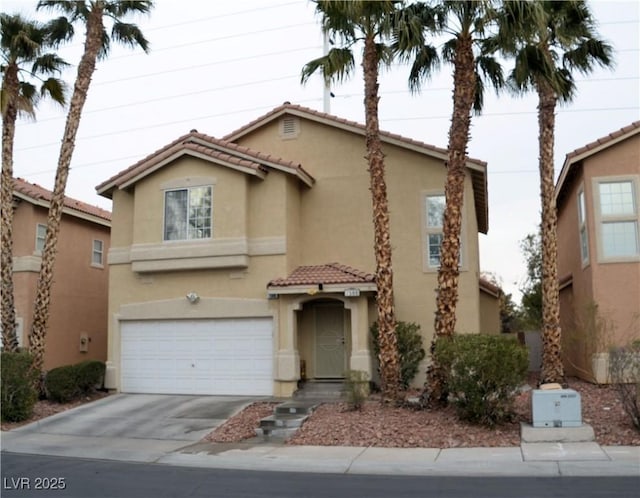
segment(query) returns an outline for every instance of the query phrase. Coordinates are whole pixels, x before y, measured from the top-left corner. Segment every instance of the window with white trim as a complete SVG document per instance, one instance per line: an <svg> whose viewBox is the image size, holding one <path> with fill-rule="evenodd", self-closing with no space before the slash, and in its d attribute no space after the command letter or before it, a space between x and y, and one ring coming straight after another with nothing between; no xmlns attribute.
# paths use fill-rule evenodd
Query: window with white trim
<svg viewBox="0 0 640 498"><path fill-rule="evenodd" d="M426 235L426 259L428 268L437 269L440 265L440 250L443 237L443 219L445 208L445 196L442 194L425 195Z"/></svg>
<svg viewBox="0 0 640 498"><path fill-rule="evenodd" d="M41 253L44 249L46 234L46 225L42 224L37 224L36 230L35 249L36 252Z"/></svg>
<svg viewBox="0 0 640 498"><path fill-rule="evenodd" d="M589 263L589 254L588 237L586 219L586 210L584 189L581 188L578 193L578 215L579 235L581 256L581 260L584 266Z"/></svg>
<svg viewBox="0 0 640 498"><path fill-rule="evenodd" d="M94 238L92 248L92 265L97 266L103 266L103 241Z"/></svg>
<svg viewBox="0 0 640 498"><path fill-rule="evenodd" d="M193 240L211 238L213 222L212 217L212 186L199 186L190 188L174 189L165 191L164 224L164 241L183 240Z"/></svg>
<svg viewBox="0 0 640 498"><path fill-rule="evenodd" d="M640 210L638 204L638 179L633 177L625 178L600 178L595 180L596 184L597 207L600 257L603 261L637 259L640 255L640 239L639 228Z"/></svg>

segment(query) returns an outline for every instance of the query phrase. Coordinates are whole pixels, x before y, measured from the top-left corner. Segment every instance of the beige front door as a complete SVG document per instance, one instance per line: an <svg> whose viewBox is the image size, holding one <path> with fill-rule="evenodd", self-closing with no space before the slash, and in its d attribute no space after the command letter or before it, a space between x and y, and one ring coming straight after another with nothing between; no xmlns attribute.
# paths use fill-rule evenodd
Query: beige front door
<svg viewBox="0 0 640 498"><path fill-rule="evenodd" d="M317 305L315 308L315 377L320 378L342 378L346 367L345 356L344 313L344 309L342 305L335 305Z"/></svg>

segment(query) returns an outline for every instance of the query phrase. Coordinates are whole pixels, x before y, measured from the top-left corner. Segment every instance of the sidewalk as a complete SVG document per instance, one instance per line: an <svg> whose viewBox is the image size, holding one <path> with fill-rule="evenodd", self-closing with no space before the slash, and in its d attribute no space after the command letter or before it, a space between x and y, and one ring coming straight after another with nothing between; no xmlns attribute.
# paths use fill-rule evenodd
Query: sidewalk
<svg viewBox="0 0 640 498"><path fill-rule="evenodd" d="M1 434L2 451L33 454L152 463L191 467L249 470L353 474L480 476L535 476L546 477L569 476L637 476L640 480L640 447L608 446L603 448L596 443L524 443L519 447L485 448L457 448L447 449L417 448L401 449L395 448L308 446L290 446L256 439L250 442L233 444L207 443L179 440L138 439L105 437L101 438L24 432L19 429Z"/></svg>

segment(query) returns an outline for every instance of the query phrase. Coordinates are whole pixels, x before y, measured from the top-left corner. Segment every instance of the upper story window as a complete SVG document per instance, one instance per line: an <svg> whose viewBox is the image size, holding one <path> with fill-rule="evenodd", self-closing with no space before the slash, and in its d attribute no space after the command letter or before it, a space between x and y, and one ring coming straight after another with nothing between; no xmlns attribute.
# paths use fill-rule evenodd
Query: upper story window
<svg viewBox="0 0 640 498"><path fill-rule="evenodd" d="M443 217L445 209L445 196L440 194L435 195L425 195L425 202L426 224L426 238L427 264L429 268L438 268L440 265L440 251L443 235Z"/></svg>
<svg viewBox="0 0 640 498"><path fill-rule="evenodd" d="M640 211L638 204L638 177L617 177L613 178L594 178L597 204L596 213L598 217L597 224L599 235L599 241L600 259L605 261L636 260L640 255L639 223Z"/></svg>
<svg viewBox="0 0 640 498"><path fill-rule="evenodd" d="M41 253L44 249L46 234L46 225L42 224L37 224L36 230L35 249L36 252Z"/></svg>
<svg viewBox="0 0 640 498"><path fill-rule="evenodd" d="M441 193L427 193L424 197L424 245L425 249L424 264L425 271L433 271L439 269L441 260L440 254L443 237L443 224L446 202L445 195ZM462 241L465 235L461 233L461 241L459 259L459 265L462 265L462 260L463 248Z"/></svg>
<svg viewBox="0 0 640 498"><path fill-rule="evenodd" d="M588 264L589 258L589 250L586 217L586 210L584 189L581 189L578 193L578 214L579 236L580 242L581 258L583 265Z"/></svg>
<svg viewBox="0 0 640 498"><path fill-rule="evenodd" d="M178 240L192 240L212 238L212 186L199 186L190 188L174 189L165 191L164 241Z"/></svg>
<svg viewBox="0 0 640 498"><path fill-rule="evenodd" d="M103 266L103 240L93 240L92 253L92 265L97 266Z"/></svg>

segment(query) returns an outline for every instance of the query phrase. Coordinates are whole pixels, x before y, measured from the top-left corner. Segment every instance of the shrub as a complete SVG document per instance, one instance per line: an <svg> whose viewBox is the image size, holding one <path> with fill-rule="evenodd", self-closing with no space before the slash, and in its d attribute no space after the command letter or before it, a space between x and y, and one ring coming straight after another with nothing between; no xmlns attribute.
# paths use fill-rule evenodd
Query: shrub
<svg viewBox="0 0 640 498"><path fill-rule="evenodd" d="M513 399L518 387L522 384L526 377L528 366L528 355L526 349L511 338L498 336L480 335L458 335L449 340L437 341L435 355L445 371L448 391L460 418L475 423L491 426L513 419Z"/></svg>
<svg viewBox="0 0 640 498"><path fill-rule="evenodd" d="M11 353L2 351L0 360L1 364L0 372L1 394L1 417L2 421L16 422L28 419L31 415L37 399L37 392L35 388L38 377L37 371L31 369L32 361L32 356L26 352Z"/></svg>
<svg viewBox="0 0 640 498"><path fill-rule="evenodd" d="M347 403L351 410L360 410L364 404L369 395L369 376L366 371L354 370L348 370L345 374L345 385L347 397Z"/></svg>
<svg viewBox="0 0 640 498"><path fill-rule="evenodd" d="M45 379L45 390L49 399L56 402L63 403L70 401L78 397L82 394L82 390L78 384L77 367L74 365L68 365L55 368L47 372Z"/></svg>
<svg viewBox="0 0 640 498"><path fill-rule="evenodd" d="M627 346L612 349L609 354L609 369L611 381L614 385L618 393L620 400L625 411L628 415L634 427L640 431L640 341L635 341Z"/></svg>
<svg viewBox="0 0 640 498"><path fill-rule="evenodd" d="M420 362L424 359L426 354L422 344L422 337L420 333L420 325L412 322L397 321L396 329L401 375L401 384L404 389L408 388L418 371ZM371 326L370 330L372 337L373 349L377 358L379 354L379 344L378 339L379 335L377 322Z"/></svg>
<svg viewBox="0 0 640 498"><path fill-rule="evenodd" d="M89 393L96 389L100 389L103 384L105 372L105 363L97 360L87 360L76 365L76 373L78 381L78 387L84 394Z"/></svg>

